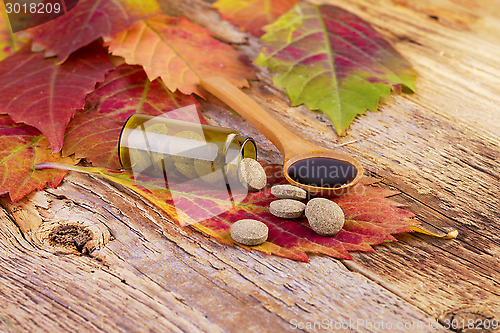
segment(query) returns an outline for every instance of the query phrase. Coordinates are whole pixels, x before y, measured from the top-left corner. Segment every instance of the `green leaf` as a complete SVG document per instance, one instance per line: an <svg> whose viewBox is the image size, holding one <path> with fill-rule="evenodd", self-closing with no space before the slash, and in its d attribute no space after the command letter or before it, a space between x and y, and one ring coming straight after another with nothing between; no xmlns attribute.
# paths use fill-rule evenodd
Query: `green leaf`
<svg viewBox="0 0 500 333"><path fill-rule="evenodd" d="M262 52L255 61L257 65L266 66L275 74L274 79L275 86L285 87L292 105L306 104L311 110L320 110L329 116L339 135L343 134L357 115L362 114L367 110L376 111L380 98L390 94L391 88L400 92L402 84L414 92L415 72L407 61L378 33L368 24L358 17L340 8L328 5L317 6L306 3L299 3L273 23L265 27L266 33L261 39L264 46Z"/></svg>

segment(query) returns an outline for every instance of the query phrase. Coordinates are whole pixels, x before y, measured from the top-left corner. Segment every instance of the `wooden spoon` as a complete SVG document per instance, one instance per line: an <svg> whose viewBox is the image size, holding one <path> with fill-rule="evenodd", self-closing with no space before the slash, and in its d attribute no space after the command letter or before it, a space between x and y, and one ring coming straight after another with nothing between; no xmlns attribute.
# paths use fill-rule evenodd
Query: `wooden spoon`
<svg viewBox="0 0 500 333"><path fill-rule="evenodd" d="M313 194L325 196L337 196L345 193L359 181L363 175L363 168L357 160L347 154L318 146L289 131L246 94L223 78L218 77L201 80L201 86L233 109L257 128L277 147L284 157L284 163L283 170L286 180L291 184L301 188Z"/></svg>

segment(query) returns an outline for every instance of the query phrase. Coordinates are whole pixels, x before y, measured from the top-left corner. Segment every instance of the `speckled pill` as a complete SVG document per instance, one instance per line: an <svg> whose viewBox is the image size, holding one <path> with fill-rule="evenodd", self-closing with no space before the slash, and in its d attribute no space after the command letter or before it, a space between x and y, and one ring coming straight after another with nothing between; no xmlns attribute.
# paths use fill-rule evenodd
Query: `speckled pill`
<svg viewBox="0 0 500 333"><path fill-rule="evenodd" d="M168 127L163 123L156 123L146 126L146 131L148 132L162 134L167 134L168 132Z"/></svg>
<svg viewBox="0 0 500 333"><path fill-rule="evenodd" d="M150 166L151 160L149 155L147 151L143 151L134 149L130 149L129 151L129 155L131 168L133 170L137 173L141 173L142 172Z"/></svg>
<svg viewBox="0 0 500 333"><path fill-rule="evenodd" d="M168 128L165 124L161 123L155 123L146 127L146 132L148 139L149 144L151 149L151 145L156 145L160 146L165 141L158 140L158 136L153 135L149 133L152 133L164 135L168 134ZM162 171L163 167L163 155L157 151L162 151L157 149L153 149L153 151L149 151L150 158L152 163L154 167L157 171Z"/></svg>
<svg viewBox="0 0 500 333"><path fill-rule="evenodd" d="M309 201L305 209L305 214L312 229L320 235L327 236L332 236L338 233L343 227L345 220L344 214L341 208L334 202L325 198L314 198Z"/></svg>
<svg viewBox="0 0 500 333"><path fill-rule="evenodd" d="M304 212L306 205L299 201L291 199L279 199L281 200L276 200L270 203L269 209L272 214L277 217L289 219L298 218L302 216Z"/></svg>
<svg viewBox="0 0 500 333"><path fill-rule="evenodd" d="M182 142L183 139L188 139L186 141L196 141L205 142L202 136L192 131L180 131L175 134L173 139L169 141L169 149L175 162L188 163L192 164L194 159L191 157L186 156L182 156L182 154L186 148ZM175 138L180 138L182 141L175 140Z"/></svg>
<svg viewBox="0 0 500 333"><path fill-rule="evenodd" d="M262 166L256 160L249 158L244 158L240 163L238 171L238 176L241 183L250 191L254 191L254 192L262 190L266 185L267 181L267 177L265 172Z"/></svg>
<svg viewBox="0 0 500 333"><path fill-rule="evenodd" d="M181 152L184 147L174 140L170 144L170 150L171 150L175 168L182 174L186 177L192 179L198 178L198 175L194 168L194 158L190 157L182 156L178 156L179 152ZM192 131L181 131L173 135L178 138L187 139L193 141L197 141L204 142L203 138L197 133Z"/></svg>
<svg viewBox="0 0 500 333"><path fill-rule="evenodd" d="M232 239L238 243L251 246L259 245L263 243L267 240L268 236L268 227L263 223L259 221L251 219L241 219L231 225L230 231Z"/></svg>
<svg viewBox="0 0 500 333"><path fill-rule="evenodd" d="M169 174L174 168L174 161L173 157L167 154L156 152L151 152L150 154L153 165L156 170L160 171L160 174L166 173ZM157 144L158 151L168 151L169 147L169 143L166 139Z"/></svg>
<svg viewBox="0 0 500 333"><path fill-rule="evenodd" d="M198 175L203 180L208 183L216 183L225 181L223 171L223 156L217 156L215 161L197 160L194 161L194 169Z"/></svg>
<svg viewBox="0 0 500 333"><path fill-rule="evenodd" d="M306 199L307 195L306 191L298 187L291 185L274 185L271 189L271 194L278 198L283 199L291 199L302 200Z"/></svg>

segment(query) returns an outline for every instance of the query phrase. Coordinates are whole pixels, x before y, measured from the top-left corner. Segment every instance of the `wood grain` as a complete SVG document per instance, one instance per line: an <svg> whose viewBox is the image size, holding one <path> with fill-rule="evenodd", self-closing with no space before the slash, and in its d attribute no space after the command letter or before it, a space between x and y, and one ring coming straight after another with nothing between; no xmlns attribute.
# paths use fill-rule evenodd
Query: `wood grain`
<svg viewBox="0 0 500 333"><path fill-rule="evenodd" d="M500 320L500 218L499 214L500 174L500 45L497 41L498 14L489 0L447 0L414 2L407 0L335 0L336 4L353 12L374 25L415 67L419 75L416 94L392 96L384 100L378 112L369 112L354 123L347 137L337 138L327 117L300 107L290 107L283 91L272 86L270 74L263 69L247 93L286 126L317 144L351 154L373 175L383 177L383 185L403 192L394 199L405 203L427 227L440 231L455 227L460 233L456 240L442 240L415 234L397 236L399 242L376 247L376 253L353 253L354 260L341 262L323 256L311 256L311 263L301 263L221 245L188 228L182 229L169 222L161 211L125 189L95 177L70 174L59 188L38 192L15 204L2 197L0 204L0 329L7 331L61 331L78 329L88 331L283 331L290 330L290 320L307 321L363 319L372 321L409 322L456 318ZM240 52L254 58L258 52L257 40L247 35L241 36L236 28L221 29L220 17L200 0L169 2L170 7L209 28L213 23L215 34L225 40L236 39ZM260 157L267 162L281 162L281 157L274 146L249 124L218 103L203 102L204 113L211 123L232 127L255 138L260 148ZM63 224L74 223L93 230L93 243L87 247L90 255L84 256L76 252L77 247L52 246L40 232L49 223ZM355 139L357 143L338 148L337 144ZM368 326L362 325L355 330L368 331ZM427 326L414 331L434 331ZM303 328L311 332L322 329Z"/></svg>

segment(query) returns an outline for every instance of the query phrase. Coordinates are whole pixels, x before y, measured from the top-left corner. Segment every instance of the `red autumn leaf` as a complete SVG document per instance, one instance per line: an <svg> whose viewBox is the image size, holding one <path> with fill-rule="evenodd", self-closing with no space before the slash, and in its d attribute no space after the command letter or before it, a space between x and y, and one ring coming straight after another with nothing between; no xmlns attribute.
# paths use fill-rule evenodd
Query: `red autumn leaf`
<svg viewBox="0 0 500 333"><path fill-rule="evenodd" d="M29 2L25 1L21 2L14 0L4 0L8 15L11 27L14 32L19 32L40 25L65 14L73 8L75 7L79 0L43 0L34 2L32 1Z"/></svg>
<svg viewBox="0 0 500 333"><path fill-rule="evenodd" d="M144 19L157 13L160 9L156 0L146 0L142 1L130 0L80 0L76 6L66 14L42 25L29 30L30 35L33 37L33 50L45 50L46 57L57 56L61 63L72 53L78 49L102 37L105 40L112 39L115 35L131 26L137 21Z"/></svg>
<svg viewBox="0 0 500 333"><path fill-rule="evenodd" d="M372 245L396 241L392 234L411 231L411 226L418 225L411 212L401 209L401 205L387 198L398 192L370 186L375 180L367 177L348 194L334 199L344 211L346 219L343 229L333 237L319 236L309 226L305 218L290 220L278 218L270 214L268 207L275 198L271 195L269 185L284 182L282 175L281 166L271 165L265 166L268 176L268 187L262 191L247 195L241 202L237 203L227 200L227 195L216 190L193 188L188 184L172 189L165 189L165 184L163 180L148 178L135 179L131 173L99 168L74 167L61 165L45 164L40 168L61 168L97 174L125 186L146 198L163 210L175 221L181 221L225 244L233 244L230 234L230 225L240 219L248 218L260 220L269 227L268 241L256 247L243 247L302 261L308 261L307 253L318 253L341 259L350 259L349 251L373 251ZM198 224L201 216L211 216Z"/></svg>
<svg viewBox="0 0 500 333"><path fill-rule="evenodd" d="M22 124L15 123L11 118L5 115L0 115L0 196L9 192L11 200L15 201L20 199L29 193L35 190L41 190L48 184L54 188L60 183L66 173L65 171L57 170L35 170L34 166L39 163L48 162L74 163L73 159L69 158L62 158L60 153L52 154L47 140L39 131L32 127Z"/></svg>
<svg viewBox="0 0 500 333"><path fill-rule="evenodd" d="M56 59L45 59L42 54L30 52L27 46L9 57L0 63L0 114L9 114L14 121L26 123L40 130L49 140L53 152L58 152L62 148L65 129L70 119L75 113L76 109L83 108L86 95L94 90L96 83L103 80L105 75L112 67L105 50L99 44L95 43L80 50L73 55L63 65L57 65Z"/></svg>
<svg viewBox="0 0 500 333"><path fill-rule="evenodd" d="M268 241L261 245L254 247L243 247L302 261L307 261L307 253L323 254L340 259L352 259L347 251L374 251L371 245L396 241L392 234L411 231L410 226L417 225L417 221L411 218L415 215L398 207L402 206L386 197L399 193L393 191L371 186L376 180L372 178L366 178L352 190L351 194L332 199L339 204L345 214L346 221L341 231L333 237L327 237L316 234L309 226L305 217L295 220L279 219L268 212L269 203L277 199L271 195L269 187L262 191L248 195L246 199L234 209L223 214L193 225L193 227L215 238L224 243L232 244L229 229L232 223L243 218L257 219L265 223L269 229ZM265 172L269 175L281 174L282 166L268 165ZM285 183L283 178L278 177L267 184Z"/></svg>
<svg viewBox="0 0 500 333"><path fill-rule="evenodd" d="M248 86L246 79L254 78L252 68L239 59L239 55L231 46L212 38L210 32L193 24L183 17L171 17L164 15L159 15L147 20L138 22L127 31L122 33L109 43L109 50L115 55L123 57L128 64L142 65L150 80L160 77L170 91L180 90L184 94L200 93L198 86L200 78L216 75L220 75L239 87Z"/></svg>
<svg viewBox="0 0 500 333"><path fill-rule="evenodd" d="M263 27L277 19L280 16L289 10L289 9L300 0L217 0L212 6L220 12L223 18L228 20L234 24L248 31L258 37L262 36L264 33Z"/></svg>
<svg viewBox="0 0 500 333"><path fill-rule="evenodd" d="M13 33L8 20L7 14L5 10L3 2L0 1L0 61L16 51L18 49L26 42L15 35Z"/></svg>
<svg viewBox="0 0 500 333"><path fill-rule="evenodd" d="M194 97L170 92L160 80L149 81L144 71L138 66L122 65L107 74L105 81L97 86L96 90L87 97L85 110L79 111L69 124L66 131L63 152L64 156L75 154L77 158L84 158L95 166L102 166L117 170L121 167L118 159L117 150L120 131L129 116L136 113L159 116L169 111L193 104L198 106L198 102ZM199 116L196 120L183 118L178 120L204 122Z"/></svg>

